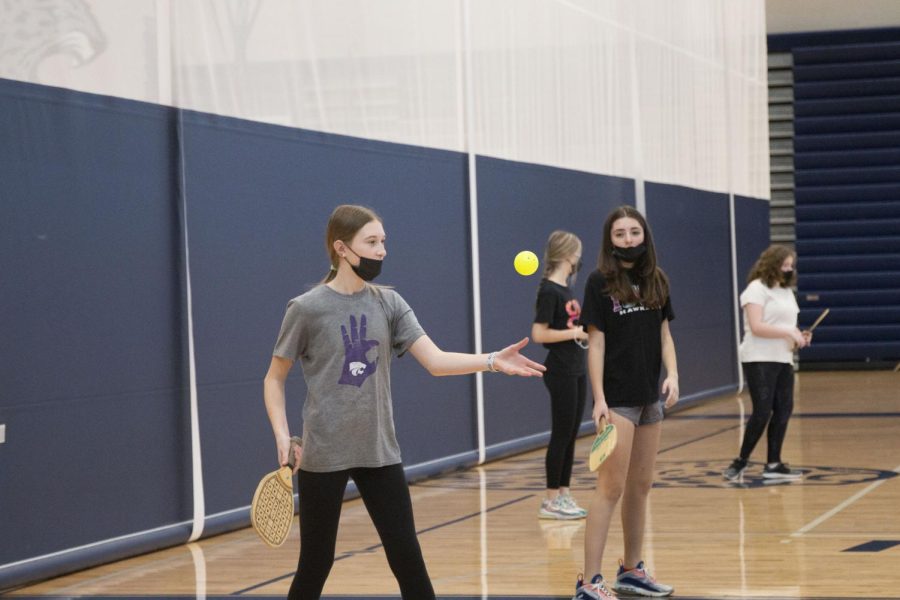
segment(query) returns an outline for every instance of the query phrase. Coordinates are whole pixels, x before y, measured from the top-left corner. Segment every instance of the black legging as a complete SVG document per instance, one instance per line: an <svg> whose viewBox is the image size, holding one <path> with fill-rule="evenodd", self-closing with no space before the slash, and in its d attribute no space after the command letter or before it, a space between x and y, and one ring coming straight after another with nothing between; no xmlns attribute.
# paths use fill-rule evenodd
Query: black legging
<svg viewBox="0 0 900 600"><path fill-rule="evenodd" d="M551 435L545 459L547 489L557 489L561 487L569 487L574 457L574 449L584 410L586 394L586 376L557 374L548 369L542 378L549 392L551 400Z"/></svg>
<svg viewBox="0 0 900 600"><path fill-rule="evenodd" d="M401 464L377 468L361 468L325 473L299 471L300 530L301 546L298 568L291 586L288 599L315 600L320 598L321 592L334 561L336 539L344 492L349 478L353 478L383 544L389 564L399 584L402 599L433 600L435 596L417 538L409 491Z"/></svg>
<svg viewBox="0 0 900 600"><path fill-rule="evenodd" d="M794 381L793 366L787 363L769 362L748 362L742 364L753 406L752 414L748 420L740 453L740 457L745 460L749 458L762 434L768 424L767 435L768 444L767 463L781 462L781 451L787 428L788 422L793 410L793 389Z"/></svg>

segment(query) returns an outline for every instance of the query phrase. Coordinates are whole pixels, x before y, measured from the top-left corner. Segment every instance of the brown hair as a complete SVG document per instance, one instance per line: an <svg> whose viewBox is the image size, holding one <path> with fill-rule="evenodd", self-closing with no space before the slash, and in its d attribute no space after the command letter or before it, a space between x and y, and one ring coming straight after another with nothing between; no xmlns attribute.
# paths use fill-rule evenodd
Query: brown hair
<svg viewBox="0 0 900 600"><path fill-rule="evenodd" d="M340 258L334 247L334 242L340 240L349 245L356 234L367 224L373 221L383 222L380 216L373 210L367 207L358 205L340 205L335 208L330 217L326 229L325 243L330 262L331 268L321 283L328 283L336 276Z"/></svg>
<svg viewBox="0 0 900 600"><path fill-rule="evenodd" d="M749 283L759 278L767 287L771 288L777 285L788 287L794 282L795 275L793 274L785 281L781 268L784 261L789 257L793 257L796 262L796 255L792 250L785 246L777 244L773 244L768 247L759 257L754 264L749 273L747 281Z"/></svg>
<svg viewBox="0 0 900 600"><path fill-rule="evenodd" d="M603 238L598 260L598 269L606 280L606 292L621 302L639 302L651 308L661 308L665 303L669 295L669 284L667 276L657 265L657 258L652 233L643 215L633 207L624 205L615 209L608 215L603 228ZM613 254L614 248L611 237L611 232L614 222L622 218L633 218L639 223L644 232L644 243L647 251L636 261L630 272L638 277L636 283L639 287L637 293L633 288L628 272Z"/></svg>
<svg viewBox="0 0 900 600"><path fill-rule="evenodd" d="M543 275L545 278L549 276L551 272L557 268L559 264L573 254L580 251L582 247L581 240L573 233L561 230L556 230L551 233L549 237L545 248L543 261L544 263ZM572 280L574 283L575 275L573 272Z"/></svg>

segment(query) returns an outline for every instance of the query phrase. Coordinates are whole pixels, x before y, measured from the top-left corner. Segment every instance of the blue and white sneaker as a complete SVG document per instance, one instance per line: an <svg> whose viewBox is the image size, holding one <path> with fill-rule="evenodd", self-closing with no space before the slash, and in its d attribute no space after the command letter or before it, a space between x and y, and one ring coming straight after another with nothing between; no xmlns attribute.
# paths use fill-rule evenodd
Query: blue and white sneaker
<svg viewBox="0 0 900 600"><path fill-rule="evenodd" d="M622 560L620 560L615 584L613 585L613 589L618 593L654 597L663 597L671 595L675 591L673 587L657 582L647 571L644 565L644 561L640 561L635 568L626 571Z"/></svg>
<svg viewBox="0 0 900 600"><path fill-rule="evenodd" d="M581 518L585 518L587 515L587 510L578 505L574 498L570 493L566 493L559 496L564 507Z"/></svg>
<svg viewBox="0 0 900 600"><path fill-rule="evenodd" d="M617 600L617 596L607 588L601 574L594 575L590 583L584 583L583 574L579 574L576 584L576 593L572 600Z"/></svg>

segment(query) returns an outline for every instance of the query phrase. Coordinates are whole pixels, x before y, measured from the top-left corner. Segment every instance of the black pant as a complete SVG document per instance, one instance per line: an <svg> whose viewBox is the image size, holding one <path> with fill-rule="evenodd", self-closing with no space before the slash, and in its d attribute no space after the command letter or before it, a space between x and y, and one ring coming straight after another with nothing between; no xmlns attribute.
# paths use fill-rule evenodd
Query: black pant
<svg viewBox="0 0 900 600"><path fill-rule="evenodd" d="M549 370L541 377L550 394L551 402L551 435L545 460L547 489L557 489L561 487L569 487L574 457L574 449L584 410L586 394L586 375L575 375L555 374Z"/></svg>
<svg viewBox="0 0 900 600"><path fill-rule="evenodd" d="M335 472L322 473L299 471L300 530L301 546L298 568L291 586L288 599L315 600L320 598L321 592L334 561L336 539L344 492L349 478L353 478L385 549L388 562L399 583L402 599L433 600L435 596L416 535L410 495L401 464L377 468L357 468Z"/></svg>
<svg viewBox="0 0 900 600"><path fill-rule="evenodd" d="M781 451L787 428L788 422L793 410L793 394L794 376L792 364L773 362L748 362L742 364L753 406L752 414L748 420L740 453L740 457L747 461L766 427L768 443L767 463L781 462Z"/></svg>

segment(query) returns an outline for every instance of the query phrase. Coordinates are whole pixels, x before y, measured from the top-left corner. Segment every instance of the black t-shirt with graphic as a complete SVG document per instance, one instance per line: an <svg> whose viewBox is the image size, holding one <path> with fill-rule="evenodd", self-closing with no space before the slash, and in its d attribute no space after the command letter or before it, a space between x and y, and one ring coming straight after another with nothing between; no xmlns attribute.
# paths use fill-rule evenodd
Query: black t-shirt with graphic
<svg viewBox="0 0 900 600"><path fill-rule="evenodd" d="M548 324L550 329L559 330L572 330L572 339L568 341L542 344L549 351L544 364L550 373L564 375L580 375L585 373L585 359L586 351L577 345L574 340L575 328L580 326L579 321L581 310L578 300L574 298L570 289L546 279L543 279L538 290L534 322Z"/></svg>
<svg viewBox="0 0 900 600"><path fill-rule="evenodd" d="M675 316L668 296L663 308L651 309L639 303L624 304L607 294L605 277L596 269L587 280L581 320L586 329L590 324L605 333L605 351L603 387L607 403L610 407L643 406L659 400L659 383L662 357L660 333L663 319L673 320Z"/></svg>

